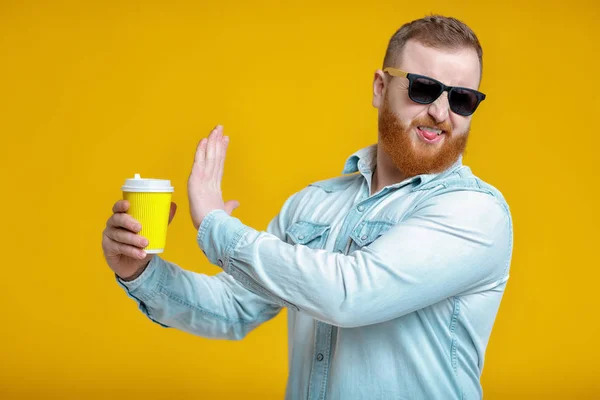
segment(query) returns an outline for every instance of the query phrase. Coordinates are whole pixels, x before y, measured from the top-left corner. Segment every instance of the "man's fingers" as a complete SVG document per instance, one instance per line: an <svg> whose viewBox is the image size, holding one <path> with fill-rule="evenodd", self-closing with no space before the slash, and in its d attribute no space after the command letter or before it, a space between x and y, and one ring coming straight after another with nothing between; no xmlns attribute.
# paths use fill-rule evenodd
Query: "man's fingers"
<svg viewBox="0 0 600 400"><path fill-rule="evenodd" d="M168 223L170 224L173 219L175 215L177 210L177 206L176 203L172 202L171 201L170 208L170 213Z"/></svg>
<svg viewBox="0 0 600 400"><path fill-rule="evenodd" d="M203 138L197 147L195 155L194 163L202 170L204 169L205 163L205 155L206 151L207 139Z"/></svg>
<svg viewBox="0 0 600 400"><path fill-rule="evenodd" d="M222 132L216 137L214 167L212 176L213 178L213 182L217 187L220 191L221 185L221 180L222 174L221 169L222 161L225 155L224 142Z"/></svg>
<svg viewBox="0 0 600 400"><path fill-rule="evenodd" d="M105 231L105 235L110 239L116 242L133 246L141 249L145 248L148 244L148 240L145 238L139 235L122 228L107 228Z"/></svg>
<svg viewBox="0 0 600 400"><path fill-rule="evenodd" d="M112 208L113 213L119 213L126 212L129 208L129 202L126 200L118 200L113 206L113 210Z"/></svg>
<svg viewBox="0 0 600 400"><path fill-rule="evenodd" d="M104 244L105 248L111 253L118 255L123 255L132 258L140 260L145 258L147 254L142 250L136 247L115 241L106 236L105 235Z"/></svg>
<svg viewBox="0 0 600 400"><path fill-rule="evenodd" d="M217 150L218 138L220 136L222 128L219 124L211 133L209 136L206 151L206 160L205 169L207 177L213 177L215 169L215 160L217 156Z"/></svg>
<svg viewBox="0 0 600 400"><path fill-rule="evenodd" d="M240 203L238 201L234 200L230 200L224 204L225 212L226 210L227 214L231 215L234 210L239 207Z"/></svg>
<svg viewBox="0 0 600 400"><path fill-rule="evenodd" d="M107 226L117 228L123 228L135 233L139 232L141 229L141 224L132 217L131 215L123 213L115 213L108 221Z"/></svg>
<svg viewBox="0 0 600 400"><path fill-rule="evenodd" d="M221 147L221 155L218 166L217 167L217 176L216 178L219 189L221 188L222 178L223 180L224 168L225 160L229 142L229 137L225 135L222 139L219 147Z"/></svg>

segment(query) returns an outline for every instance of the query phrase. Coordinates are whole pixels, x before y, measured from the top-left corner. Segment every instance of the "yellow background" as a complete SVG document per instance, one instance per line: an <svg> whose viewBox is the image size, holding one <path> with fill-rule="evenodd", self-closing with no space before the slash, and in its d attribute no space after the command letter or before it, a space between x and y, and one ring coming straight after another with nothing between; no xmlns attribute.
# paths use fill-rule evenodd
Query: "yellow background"
<svg viewBox="0 0 600 400"><path fill-rule="evenodd" d="M120 185L135 174L172 180L179 212L170 228L165 258L189 269L214 275L219 269L207 263L197 245L187 206L186 183L197 142L220 122L231 138L224 184L225 198L242 202L235 215L251 226L263 230L287 197L310 182L340 174L346 156L376 140L376 110L370 106L373 71L380 66L389 36L405 22L435 11L461 18L476 31L484 48L484 74L481 90L489 95L475 116L466 161L477 174L503 191L512 208L516 235L511 277L490 342L482 380L486 399L600 399L599 346L597 166L599 101L599 3L595 1L516 1L489 3L478 1L396 1L330 2L321 0L260 2L8 1L0 2L0 97L2 242L0 358L0 398L122 399L225 398L282 399L287 375L285 312L238 342L208 340L161 327L147 320L115 282L101 253L101 234L113 203L121 197Z"/></svg>

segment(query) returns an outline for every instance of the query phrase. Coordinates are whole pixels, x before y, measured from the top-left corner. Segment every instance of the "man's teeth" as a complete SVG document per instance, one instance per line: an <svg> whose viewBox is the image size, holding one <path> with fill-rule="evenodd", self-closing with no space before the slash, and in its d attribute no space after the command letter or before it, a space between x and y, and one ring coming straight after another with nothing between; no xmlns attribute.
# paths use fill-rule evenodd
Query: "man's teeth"
<svg viewBox="0 0 600 400"><path fill-rule="evenodd" d="M428 131L434 133L435 133L439 136L443 131L441 130L428 127L419 126L418 128L422 130Z"/></svg>

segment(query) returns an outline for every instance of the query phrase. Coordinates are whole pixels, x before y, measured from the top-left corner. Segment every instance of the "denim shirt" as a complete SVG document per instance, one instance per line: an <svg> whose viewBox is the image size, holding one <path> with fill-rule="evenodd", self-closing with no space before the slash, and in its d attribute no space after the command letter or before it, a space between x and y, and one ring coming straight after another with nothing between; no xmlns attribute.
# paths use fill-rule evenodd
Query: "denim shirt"
<svg viewBox="0 0 600 400"><path fill-rule="evenodd" d="M420 175L386 187L371 196L371 179L376 160L376 144L354 153L347 161L342 176L317 182L290 196L264 233L253 229L221 210L210 211L198 230L197 242L209 260L225 271L212 277L188 271L155 256L142 274L131 282L118 281L153 322L205 337L240 339L255 327L277 315L282 307L288 308L289 374L285 399L446 399L478 399L483 396L480 381L486 348L509 275L513 239L512 222L508 206L500 192L477 177L460 160L441 174Z"/></svg>

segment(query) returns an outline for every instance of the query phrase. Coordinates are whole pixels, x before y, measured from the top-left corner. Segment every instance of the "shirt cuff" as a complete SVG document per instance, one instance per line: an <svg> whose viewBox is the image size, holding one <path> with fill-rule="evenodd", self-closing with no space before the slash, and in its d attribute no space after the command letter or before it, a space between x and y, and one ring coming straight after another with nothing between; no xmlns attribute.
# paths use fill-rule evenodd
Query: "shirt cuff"
<svg viewBox="0 0 600 400"><path fill-rule="evenodd" d="M139 302L147 301L158 294L158 288L160 283L161 269L164 269L164 261L158 256L154 256L140 276L130 281L125 281L115 274L115 277L119 285L126 291L129 296Z"/></svg>
<svg viewBox="0 0 600 400"><path fill-rule="evenodd" d="M200 247L211 263L217 265L226 271L229 264L229 260L235 248L244 235L252 230L252 229L242 224L240 220L227 214L224 210L216 209L207 214L200 225L197 236L197 241Z"/></svg>

